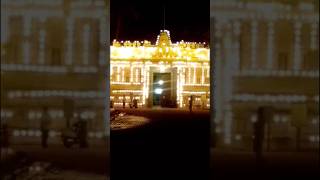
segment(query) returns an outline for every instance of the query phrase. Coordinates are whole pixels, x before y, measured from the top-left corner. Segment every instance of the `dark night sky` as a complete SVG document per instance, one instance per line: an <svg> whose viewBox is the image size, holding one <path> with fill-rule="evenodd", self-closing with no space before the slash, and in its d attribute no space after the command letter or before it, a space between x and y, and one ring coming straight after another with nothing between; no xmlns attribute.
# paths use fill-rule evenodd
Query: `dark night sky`
<svg viewBox="0 0 320 180"><path fill-rule="evenodd" d="M111 0L111 42L113 39L122 40L149 40L154 43L158 34L163 27L163 19L164 5L165 9L166 24L165 29L169 30L173 42L180 41L180 40L202 42L209 42L210 11L209 10L210 1L208 0L190 1L192 2L181 0L164 0L160 1L156 0Z"/></svg>

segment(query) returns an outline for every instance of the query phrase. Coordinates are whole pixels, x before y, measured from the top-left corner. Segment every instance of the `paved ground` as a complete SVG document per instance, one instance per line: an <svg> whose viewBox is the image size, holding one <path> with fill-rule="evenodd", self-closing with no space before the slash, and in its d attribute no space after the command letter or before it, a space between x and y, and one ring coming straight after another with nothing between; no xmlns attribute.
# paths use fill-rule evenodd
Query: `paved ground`
<svg viewBox="0 0 320 180"><path fill-rule="evenodd" d="M49 163L53 167L59 169L58 173L54 173L42 172L39 177L52 179L80 179L76 177L91 177L88 179L106 179L109 175L109 155L108 142L104 142L99 144L97 142L93 145L88 148L82 149L78 147L69 148L65 148L62 144L56 143L52 141L47 149L43 149L39 144L34 143L30 143L31 141L30 140L28 144L15 144L11 146L14 153L16 155L14 159L10 159L10 161L3 162L6 166L2 170L8 174L10 174L21 169L25 168L33 163L38 162ZM28 177L33 174L29 171L28 173L24 173L23 177Z"/></svg>
<svg viewBox="0 0 320 180"><path fill-rule="evenodd" d="M115 131L111 131L111 165L111 177L113 180L130 178L139 179L143 178L148 179L184 179L188 178L195 179L202 179L207 176L209 164L209 111L197 111L191 114L187 110L165 109L158 109L154 110L146 109L125 109L126 112L135 115L140 115L149 118L150 122L144 126L128 130Z"/></svg>
<svg viewBox="0 0 320 180"><path fill-rule="evenodd" d="M16 161L15 164L16 167L15 170L8 174L8 173L3 176L1 174L0 178L4 180L9 180L13 179L18 180L25 180L29 179L36 180L74 180L72 179L81 180L108 180L109 178L107 175L103 174L99 174L90 172L74 170L70 169L63 169L52 164L47 162L41 161L33 161L28 162L28 160L22 160L20 161Z"/></svg>
<svg viewBox="0 0 320 180"><path fill-rule="evenodd" d="M205 179L209 176L213 179L222 179L234 177L241 179L258 179L282 177L288 178L294 177L311 178L309 177L319 176L319 156L318 152L272 152L264 154L264 163L257 165L253 152L235 151L231 151L227 149L209 150L209 115L208 111L195 111L192 115L186 110L162 109L141 109L137 110L131 109L124 109L125 112L150 118L150 123L143 127L126 131L119 132L111 131L111 178L116 177L123 177L129 174L136 177L147 177L151 179L156 175L161 174L163 178L173 177L177 179ZM210 169L206 168L211 165Z"/></svg>
<svg viewBox="0 0 320 180"><path fill-rule="evenodd" d="M254 153L250 152L237 151L233 151L211 150L211 171L212 179L223 179L233 177L246 177L243 179L262 179L264 178L269 179L280 178L280 177L285 179L293 177L307 179L312 179L311 177L319 176L319 152L265 152L263 156L264 156L264 161L261 165L257 165Z"/></svg>
<svg viewBox="0 0 320 180"><path fill-rule="evenodd" d="M76 147L69 149L64 148L57 140L52 140L48 149L43 149L39 147L38 140L33 140L34 143L18 144L13 146L14 150L23 152L33 162L48 162L65 171L60 171L60 175L74 179L80 179L78 177L92 177L89 179L102 179L106 178L110 175L112 180L123 179L206 179L210 174L212 179L225 179L231 177L235 177L239 179L263 179L263 177L270 179L277 177L295 177L302 176L305 180L312 176L319 176L319 154L316 152L303 152L299 153L293 152L273 152L264 154L265 160L263 166L257 166L253 153L240 151L214 150L210 150L209 145L210 131L208 111L197 111L190 113L186 110L164 109L119 109L133 115L148 117L150 121L145 125L130 129L111 131L111 143L109 147L107 141L94 140L94 145L87 149L80 149ZM107 148L110 147L110 155Z"/></svg>

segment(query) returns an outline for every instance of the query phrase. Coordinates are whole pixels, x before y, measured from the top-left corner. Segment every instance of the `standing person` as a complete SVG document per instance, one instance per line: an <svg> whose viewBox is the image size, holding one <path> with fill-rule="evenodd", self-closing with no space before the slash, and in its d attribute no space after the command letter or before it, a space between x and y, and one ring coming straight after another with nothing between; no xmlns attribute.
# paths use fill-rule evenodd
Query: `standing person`
<svg viewBox="0 0 320 180"><path fill-rule="evenodd" d="M126 101L125 100L125 95L123 95L123 108L125 108Z"/></svg>
<svg viewBox="0 0 320 180"><path fill-rule="evenodd" d="M137 99L134 98L133 103L135 108L138 108L138 103Z"/></svg>
<svg viewBox="0 0 320 180"><path fill-rule="evenodd" d="M112 100L110 100L110 108L113 108L114 106L114 101Z"/></svg>
<svg viewBox="0 0 320 180"><path fill-rule="evenodd" d="M133 97L133 93L130 93L130 108L134 107Z"/></svg>
<svg viewBox="0 0 320 180"><path fill-rule="evenodd" d="M5 148L3 149L8 150L10 144L9 143L9 138L10 134L9 133L9 129L7 124L6 122L2 125L1 132L2 130L1 135L1 148Z"/></svg>
<svg viewBox="0 0 320 180"><path fill-rule="evenodd" d="M189 105L189 111L192 112L193 100L193 95L190 96Z"/></svg>
<svg viewBox="0 0 320 180"><path fill-rule="evenodd" d="M85 148L88 147L87 138L87 121L79 116L79 130L78 134L79 132L78 136L80 141L80 146L81 148Z"/></svg>
<svg viewBox="0 0 320 180"><path fill-rule="evenodd" d="M256 157L256 163L258 166L259 168L263 163L263 157L262 155L263 151L264 137L265 131L264 133L264 128L266 121L265 109L263 107L259 107L258 110L258 117L257 122L254 123L254 127L253 150L254 150Z"/></svg>
<svg viewBox="0 0 320 180"><path fill-rule="evenodd" d="M43 148L47 148L48 146L47 142L48 140L49 131L50 127L50 118L48 113L48 109L49 108L45 107L43 109L43 116L42 114L40 129L41 127L41 143Z"/></svg>
<svg viewBox="0 0 320 180"><path fill-rule="evenodd" d="M9 129L6 118L3 123L3 125L1 121L0 139L0 156L1 160L7 158L12 154L12 149L10 147L10 134Z"/></svg>

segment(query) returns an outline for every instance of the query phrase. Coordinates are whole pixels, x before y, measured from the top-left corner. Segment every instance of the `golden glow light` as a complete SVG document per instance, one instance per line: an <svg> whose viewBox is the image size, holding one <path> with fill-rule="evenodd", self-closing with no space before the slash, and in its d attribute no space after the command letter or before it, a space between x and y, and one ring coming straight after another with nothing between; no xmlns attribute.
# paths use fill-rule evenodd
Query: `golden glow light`
<svg viewBox="0 0 320 180"><path fill-rule="evenodd" d="M210 84L207 80L209 75L209 62L210 58L209 54L210 50L204 43L188 42L182 41L174 43L171 42L170 33L166 30L162 30L157 38L156 44L153 44L149 41L120 41L114 40L110 50L111 57L112 77L111 82L112 96L114 96L114 103L118 105L122 105L121 96L125 95L126 96L133 93L139 102L138 104L143 105L149 104L150 95L154 93L149 91L153 89L152 86L153 73L173 72L176 68L176 101L180 107L185 107L185 104L188 103L187 98L191 95L196 95L200 105L201 104L207 104L207 102L200 103L200 101L206 101L206 97L209 93L209 88ZM156 93L161 93L159 88Z"/></svg>
<svg viewBox="0 0 320 180"><path fill-rule="evenodd" d="M190 48L176 47L175 48L173 44L173 47L166 47L163 51L163 48L155 47L147 47L143 46L137 47L122 47L124 46L119 47L111 46L111 59L133 59L131 60L140 59L168 59L179 60L183 59L192 60L198 60L209 61L209 49L207 48L192 49Z"/></svg>
<svg viewBox="0 0 320 180"><path fill-rule="evenodd" d="M157 38L157 42L153 46L149 41L145 41L141 45L139 41L132 41L134 42L126 41L120 41L114 40L110 50L111 50L111 59L113 60L117 59L126 60L130 59L135 60L139 59L141 60L145 59L152 60L164 59L179 60L183 60L181 59L195 61L199 60L204 61L209 61L210 57L209 56L209 48L205 47L205 43L190 42L186 42L182 41L175 43L171 43L170 32L166 30L161 30L160 34Z"/></svg>

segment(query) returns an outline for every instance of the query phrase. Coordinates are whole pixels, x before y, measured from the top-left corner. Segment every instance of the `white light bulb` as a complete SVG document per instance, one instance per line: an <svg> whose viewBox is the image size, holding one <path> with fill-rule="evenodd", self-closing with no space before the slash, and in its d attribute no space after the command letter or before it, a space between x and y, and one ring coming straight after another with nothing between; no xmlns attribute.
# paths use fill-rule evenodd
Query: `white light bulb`
<svg viewBox="0 0 320 180"><path fill-rule="evenodd" d="M159 85L163 85L164 83L164 81L163 80L159 80L158 83Z"/></svg>
<svg viewBox="0 0 320 180"><path fill-rule="evenodd" d="M14 130L13 133L14 136L20 136L20 131L18 130Z"/></svg>
<svg viewBox="0 0 320 180"><path fill-rule="evenodd" d="M241 140L242 138L243 137L239 134L238 133L235 137L236 140Z"/></svg>
<svg viewBox="0 0 320 180"><path fill-rule="evenodd" d="M278 115L274 115L273 119L274 121L274 122L278 123L280 120L280 116Z"/></svg>
<svg viewBox="0 0 320 180"><path fill-rule="evenodd" d="M26 130L21 130L21 134L22 136L26 136L27 134Z"/></svg>
<svg viewBox="0 0 320 180"><path fill-rule="evenodd" d="M164 89L158 88L156 88L155 91L156 94L162 94L163 90Z"/></svg>
<svg viewBox="0 0 320 180"><path fill-rule="evenodd" d="M251 119L250 119L252 123L258 122L257 121L257 115L255 114L253 115L251 115Z"/></svg>

